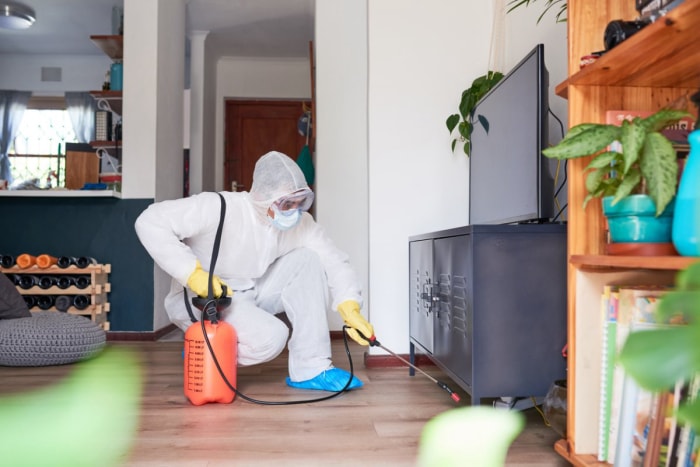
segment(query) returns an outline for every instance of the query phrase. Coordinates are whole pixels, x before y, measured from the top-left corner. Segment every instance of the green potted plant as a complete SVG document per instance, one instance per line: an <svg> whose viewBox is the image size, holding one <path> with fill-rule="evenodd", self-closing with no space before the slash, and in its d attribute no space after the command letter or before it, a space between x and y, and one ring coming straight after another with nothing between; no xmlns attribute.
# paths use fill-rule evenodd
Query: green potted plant
<svg viewBox="0 0 700 467"><path fill-rule="evenodd" d="M458 142L463 142L463 151L468 156L470 155L471 145L471 136L474 126L474 119L473 110L478 101L504 77L503 73L495 71L488 71L486 74L478 77L472 82L471 86L462 92L459 108L459 113L450 115L447 119L446 124L451 136L456 128L457 130L457 136L452 140L451 147L453 152ZM478 116L476 120L488 130L488 123L484 116Z"/></svg>
<svg viewBox="0 0 700 467"><path fill-rule="evenodd" d="M564 139L556 145L544 150L543 154L550 158L568 160L595 154L585 170L585 184L588 194L584 200L584 208L592 198L602 198L603 212L607 216L612 242L641 242L666 243L670 241L674 197L677 189L678 177L678 165L676 152L672 144L660 131L690 114L686 111L671 109L663 109L645 118L636 117L632 120L623 120L622 125L585 123L572 127ZM634 216L631 220L628 215Z"/></svg>

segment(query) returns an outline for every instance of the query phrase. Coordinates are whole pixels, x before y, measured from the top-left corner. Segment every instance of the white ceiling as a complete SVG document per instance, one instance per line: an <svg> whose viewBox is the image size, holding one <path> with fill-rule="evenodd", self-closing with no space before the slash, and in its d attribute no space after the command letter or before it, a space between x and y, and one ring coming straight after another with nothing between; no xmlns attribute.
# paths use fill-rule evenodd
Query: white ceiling
<svg viewBox="0 0 700 467"><path fill-rule="evenodd" d="M309 57L309 41L313 40L314 24L314 0L187 0L187 31L208 31L207 46L213 47L221 55L249 57ZM111 18L113 5L123 6L123 0L11 0L20 1L36 11L37 20L29 29L20 31L0 29L0 54L103 54L89 39L90 35L112 34Z"/></svg>

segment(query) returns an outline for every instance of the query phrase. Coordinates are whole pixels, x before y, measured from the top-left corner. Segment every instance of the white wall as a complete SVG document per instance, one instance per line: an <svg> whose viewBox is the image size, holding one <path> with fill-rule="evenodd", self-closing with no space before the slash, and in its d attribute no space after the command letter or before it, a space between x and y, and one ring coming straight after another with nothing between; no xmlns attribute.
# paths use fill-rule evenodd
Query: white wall
<svg viewBox="0 0 700 467"><path fill-rule="evenodd" d="M210 172L216 174L215 190L230 189L223 186L224 178L223 168L224 166L225 100L234 98L257 99L310 99L311 93L309 59L269 58L249 58L223 57L218 62L216 68L216 77L215 121L216 135L214 141L216 158Z"/></svg>
<svg viewBox="0 0 700 467"><path fill-rule="evenodd" d="M100 90L112 62L106 55L101 53L97 55L85 55L81 56L61 55L11 55L5 54L0 57L0 89L11 90L23 90L46 95L62 95L67 91L83 91ZM41 67L57 67L61 69L61 82L47 82L41 81ZM94 50L99 51L96 45Z"/></svg>
<svg viewBox="0 0 700 467"><path fill-rule="evenodd" d="M365 303L363 314L368 315L369 268L368 243L368 193L367 78L367 1L340 0L331 2L316 1L316 21L315 31L316 63L316 114L317 118L316 163L316 217L340 249L346 252L361 281ZM336 311L329 311L328 318L331 329L342 329L342 320Z"/></svg>
<svg viewBox="0 0 700 467"><path fill-rule="evenodd" d="M412 235L465 225L468 221L468 165L464 155L451 153L449 136L445 124L446 116L455 112L462 92L473 79L487 71L492 19L492 5L482 0L447 0L428 4L401 0L386 0L368 3L369 33L369 285L369 315L380 340L395 352L408 352L408 238ZM544 42L553 87L565 75L566 61L553 51L565 46L565 26L545 20L537 26L534 9L540 11L537 3L526 13L508 18L506 63L514 64L538 42ZM360 78L348 77L348 83Z"/></svg>
<svg viewBox="0 0 700 467"><path fill-rule="evenodd" d="M183 172L183 137L185 17L185 0L125 0L124 87L130 91L125 92L123 102L124 148L122 170L124 178L122 198L153 198L157 201L182 197ZM154 330L169 324L163 305L170 283L170 278L154 264Z"/></svg>

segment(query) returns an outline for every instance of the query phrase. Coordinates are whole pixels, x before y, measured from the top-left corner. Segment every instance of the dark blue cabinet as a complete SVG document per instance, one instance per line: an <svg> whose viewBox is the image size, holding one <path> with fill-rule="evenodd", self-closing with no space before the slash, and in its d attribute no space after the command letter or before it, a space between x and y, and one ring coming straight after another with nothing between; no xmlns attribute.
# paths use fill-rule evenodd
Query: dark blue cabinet
<svg viewBox="0 0 700 467"><path fill-rule="evenodd" d="M428 356L471 396L473 405L480 404L482 398L524 398L544 396L553 381L566 378L566 362L561 350L566 343L566 273L566 226L557 224L521 224L517 225L475 225L414 236L409 239L409 300L410 358L414 362L416 351Z"/></svg>

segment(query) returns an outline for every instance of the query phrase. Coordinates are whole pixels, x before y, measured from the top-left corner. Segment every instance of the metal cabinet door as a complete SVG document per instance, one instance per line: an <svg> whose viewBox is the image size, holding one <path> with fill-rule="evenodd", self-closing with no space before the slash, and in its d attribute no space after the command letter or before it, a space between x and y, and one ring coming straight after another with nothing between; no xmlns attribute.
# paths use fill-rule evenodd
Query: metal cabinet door
<svg viewBox="0 0 700 467"><path fill-rule="evenodd" d="M436 239L434 248L436 289L439 302L435 312L435 337L434 358L470 388L469 393L473 388L473 287L471 247L472 235L462 235Z"/></svg>
<svg viewBox="0 0 700 467"><path fill-rule="evenodd" d="M433 249L433 239L409 241L409 321L410 337L426 351L432 354L433 350Z"/></svg>

